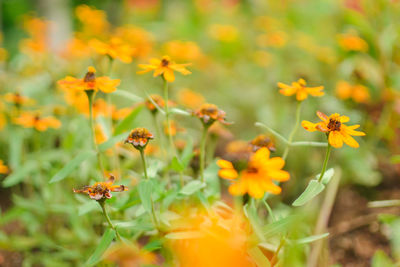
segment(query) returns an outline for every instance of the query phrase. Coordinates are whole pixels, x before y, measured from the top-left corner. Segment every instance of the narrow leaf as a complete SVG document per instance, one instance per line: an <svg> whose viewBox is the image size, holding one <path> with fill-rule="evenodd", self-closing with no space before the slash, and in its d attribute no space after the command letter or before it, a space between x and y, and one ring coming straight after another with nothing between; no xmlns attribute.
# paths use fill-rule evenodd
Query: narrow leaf
<svg viewBox="0 0 400 267"><path fill-rule="evenodd" d="M10 187L15 185L21 182L29 175L38 169L38 166L36 162L32 161L29 161L26 163L21 167L17 169L10 175L6 177L6 178L2 183L4 187Z"/></svg>
<svg viewBox="0 0 400 267"><path fill-rule="evenodd" d="M316 180L311 180L304 192L294 201L292 205L295 206L301 206L305 204L311 200L323 191L325 187L324 184L320 183Z"/></svg>
<svg viewBox="0 0 400 267"><path fill-rule="evenodd" d="M139 196L141 200L143 206L145 210L149 213L151 213L152 209L151 204L151 200L152 186L151 181L145 180L143 180L139 183L138 188Z"/></svg>
<svg viewBox="0 0 400 267"><path fill-rule="evenodd" d="M125 132L118 135L114 136L110 138L106 141L103 143L99 145L99 149L102 153L103 152L112 147L117 143L124 140L127 136L128 136L129 132Z"/></svg>
<svg viewBox="0 0 400 267"><path fill-rule="evenodd" d="M49 182L50 183L52 183L60 181L64 179L74 170L84 161L90 158L91 157L95 156L95 152L91 151L86 151L79 153L76 157L69 162L58 172L53 176Z"/></svg>
<svg viewBox="0 0 400 267"><path fill-rule="evenodd" d="M325 185L327 185L333 176L334 174L334 170L333 168L329 168L331 169L326 170L321 180L321 182ZM318 179L320 175L321 174L317 174L315 179Z"/></svg>
<svg viewBox="0 0 400 267"><path fill-rule="evenodd" d="M197 180L193 180L195 181L192 181L187 184L181 189L179 193L187 196L191 195L202 188L206 187L205 186L205 184Z"/></svg>
<svg viewBox="0 0 400 267"><path fill-rule="evenodd" d="M270 267L271 265L270 261L268 259L258 247L254 247L250 249L249 248L248 253L252 259L253 259L257 266Z"/></svg>
<svg viewBox="0 0 400 267"><path fill-rule="evenodd" d="M265 239L267 239L278 234L286 232L289 227L295 222L298 217L292 215L278 220L263 227L262 232Z"/></svg>
<svg viewBox="0 0 400 267"><path fill-rule="evenodd" d="M170 239L190 239L199 238L202 236L201 232L195 231L181 231L183 232L178 232L170 233L166 235L165 234L165 238Z"/></svg>
<svg viewBox="0 0 400 267"><path fill-rule="evenodd" d="M175 156L174 157L171 162L170 167L172 169L177 172L183 171L184 170L184 166L180 160Z"/></svg>
<svg viewBox="0 0 400 267"><path fill-rule="evenodd" d="M115 232L112 228L108 228L103 235L100 241L92 255L90 257L85 264L87 266L93 266L99 262L107 248L109 247L115 236Z"/></svg>
<svg viewBox="0 0 400 267"><path fill-rule="evenodd" d="M295 243L300 244L305 244L313 242L324 238L330 235L328 234L330 233L325 233L323 234L310 236L300 239L294 240Z"/></svg>

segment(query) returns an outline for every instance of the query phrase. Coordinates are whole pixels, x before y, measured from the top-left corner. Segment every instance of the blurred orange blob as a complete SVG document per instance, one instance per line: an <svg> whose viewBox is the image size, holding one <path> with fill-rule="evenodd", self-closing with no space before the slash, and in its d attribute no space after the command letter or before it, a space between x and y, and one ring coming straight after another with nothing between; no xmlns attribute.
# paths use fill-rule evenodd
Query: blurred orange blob
<svg viewBox="0 0 400 267"><path fill-rule="evenodd" d="M178 60L187 61L195 61L202 57L202 53L198 45L194 42L189 41L187 42L181 41L175 40L177 41L171 41L165 44L164 47L166 54L170 55L174 58Z"/></svg>
<svg viewBox="0 0 400 267"><path fill-rule="evenodd" d="M9 172L9 168L5 165L4 166L3 160L0 160L0 174L7 174Z"/></svg>
<svg viewBox="0 0 400 267"><path fill-rule="evenodd" d="M282 31L274 31L266 34L262 34L257 37L257 44L262 47L277 47L277 48L285 46L288 38L286 33Z"/></svg>
<svg viewBox="0 0 400 267"><path fill-rule="evenodd" d="M90 7L86 5L80 5L75 9L75 13L78 19L82 24L82 37L86 37L101 36L105 34L108 30L110 26L108 22L106 17L106 13L102 10L98 10Z"/></svg>
<svg viewBox="0 0 400 267"><path fill-rule="evenodd" d="M236 27L232 25L227 25L215 24L210 26L209 30L209 34L213 39L224 42L233 42L237 40L239 36L239 33Z"/></svg>
<svg viewBox="0 0 400 267"><path fill-rule="evenodd" d="M106 55L112 58L113 59L118 59L124 63L128 63L132 62L132 51L133 51L132 47L121 39L116 37L112 37L108 42L104 42L97 39L93 39L89 41L89 46L97 53L101 55Z"/></svg>
<svg viewBox="0 0 400 267"><path fill-rule="evenodd" d="M168 235L172 237L181 234L187 238L170 239L169 243L174 259L174 266L189 267L219 267L223 266L236 267L249 267L256 266L250 257L247 252L250 247L250 228L249 224L243 215L233 211L224 206L224 210L218 210L215 206L208 212L196 209L187 210L179 220L172 222L173 228Z"/></svg>
<svg viewBox="0 0 400 267"><path fill-rule="evenodd" d="M25 16L23 22L23 27L25 31L29 34L30 38L22 39L20 43L20 49L25 53L29 54L33 53L36 54L40 54L46 52L48 45L47 35L49 24L49 22L38 18L29 16Z"/></svg>
<svg viewBox="0 0 400 267"><path fill-rule="evenodd" d="M362 85L353 85L345 81L339 81L336 86L336 95L341 99L351 99L358 103L366 103L368 102L370 98L370 94L369 93L368 88Z"/></svg>
<svg viewBox="0 0 400 267"><path fill-rule="evenodd" d="M367 52L368 50L368 43L364 40L356 35L352 33L347 33L345 34L339 34L337 37L339 46L343 49L347 51L354 51Z"/></svg>
<svg viewBox="0 0 400 267"><path fill-rule="evenodd" d="M179 91L178 96L178 101L179 103L187 108L193 109L197 109L201 107L200 106L206 102L204 97L200 94L192 90L188 89L183 89Z"/></svg>
<svg viewBox="0 0 400 267"><path fill-rule="evenodd" d="M45 131L49 128L53 128L57 129L61 127L61 122L55 118L50 116L48 117L40 117L38 114L26 112L23 112L19 117L15 118L14 119L14 123L22 126L26 128L34 128L39 131Z"/></svg>
<svg viewBox="0 0 400 267"><path fill-rule="evenodd" d="M115 37L121 38L123 40L131 46L131 57L141 58L145 57L151 53L153 45L153 37L150 33L139 27L131 25L126 26L117 28L115 31Z"/></svg>
<svg viewBox="0 0 400 267"><path fill-rule="evenodd" d="M143 250L139 249L136 245L129 243L119 243L113 245L106 251L105 256L106 261L109 261L115 263L121 267L137 267L156 263L156 255L150 252Z"/></svg>

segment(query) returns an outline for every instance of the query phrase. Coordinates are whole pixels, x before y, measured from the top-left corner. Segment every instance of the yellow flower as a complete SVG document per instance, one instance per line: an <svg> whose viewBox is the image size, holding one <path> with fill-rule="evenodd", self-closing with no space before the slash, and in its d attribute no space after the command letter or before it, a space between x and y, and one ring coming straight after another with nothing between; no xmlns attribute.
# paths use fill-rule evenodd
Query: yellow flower
<svg viewBox="0 0 400 267"><path fill-rule="evenodd" d="M267 136L262 134L257 136L250 142L250 144L254 152L258 150L263 147L269 148L268 149L269 151L274 152L276 149L274 144L270 138Z"/></svg>
<svg viewBox="0 0 400 267"><path fill-rule="evenodd" d="M9 172L9 168L5 165L4 164L2 160L0 160L0 174L7 174Z"/></svg>
<svg viewBox="0 0 400 267"><path fill-rule="evenodd" d="M273 194L278 194L281 192L281 188L272 181L279 181L281 182L289 180L290 176L288 172L283 170L282 169L285 163L283 159L279 157L270 158L270 151L265 147L258 149L251 157L245 170L241 171L240 176L229 161L223 160L219 160L217 163L221 169L218 174L222 178L232 180L236 180L229 186L229 192L233 195L243 195L247 193L251 196L258 199L263 197L266 191Z"/></svg>
<svg viewBox="0 0 400 267"><path fill-rule="evenodd" d="M148 32L141 28L131 25L126 26L117 28L114 36L120 38L130 45L132 49L131 54L132 57L145 57L151 52L153 44L153 36Z"/></svg>
<svg viewBox="0 0 400 267"><path fill-rule="evenodd" d="M79 21L82 23L83 27L82 31L83 35L88 36L94 36L103 35L107 32L109 28L109 24L106 17L106 13L102 10L98 10L90 7L86 5L79 5L75 10L76 15Z"/></svg>
<svg viewBox="0 0 400 267"><path fill-rule="evenodd" d="M125 63L129 63L132 62L132 58L133 50L131 46L127 43L124 42L121 38L113 37L107 42L109 43L103 42L97 39L93 39L89 41L89 46L94 49L95 52L101 55L107 55L112 58L114 59L118 59Z"/></svg>
<svg viewBox="0 0 400 267"><path fill-rule="evenodd" d="M154 139L154 135L145 128L137 128L133 129L125 141L125 143L129 143L133 145L136 149L141 149L145 148L148 143L151 139Z"/></svg>
<svg viewBox="0 0 400 267"><path fill-rule="evenodd" d="M76 37L75 37L73 38L72 38L66 43L65 48L61 53L61 56L69 60L74 59L79 59L86 58L90 57L90 50L87 43L84 41Z"/></svg>
<svg viewBox="0 0 400 267"><path fill-rule="evenodd" d="M355 148L359 147L358 142L351 136L365 136L365 133L354 130L360 127L360 125L347 126L347 125L342 124L349 121L349 117L345 116L341 116L337 113L328 116L317 110L317 115L322 121L318 123L314 123L307 121L302 121L302 126L308 131L313 132L318 130L319 131L327 133L328 139L329 144L336 148L339 148L343 146L343 142L351 147Z"/></svg>
<svg viewBox="0 0 400 267"><path fill-rule="evenodd" d="M174 58L180 60L187 61L191 61L193 62L197 60L202 57L202 53L199 47L196 43L192 42L174 41L170 41L164 45L164 48L167 54L171 55Z"/></svg>
<svg viewBox="0 0 400 267"><path fill-rule="evenodd" d="M368 44L367 42L356 35L351 33L347 33L345 34L339 34L337 37L339 45L345 50L348 51L354 51L367 52L368 50Z"/></svg>
<svg viewBox="0 0 400 267"><path fill-rule="evenodd" d="M80 79L69 76L62 80L58 81L59 86L63 89L69 90L84 91L88 91L93 90L97 92L99 90L105 93L110 93L116 90L116 88L120 83L120 79L111 79L105 76L101 77L96 77L95 73L96 71L94 67L89 67L87 72L84 78Z"/></svg>
<svg viewBox="0 0 400 267"><path fill-rule="evenodd" d="M45 131L49 128L53 128L57 129L61 127L61 122L55 118L50 116L44 118L39 116L38 114L26 112L23 112L19 117L15 118L14 119L14 123L15 123L22 126L26 128L34 128L39 131Z"/></svg>
<svg viewBox="0 0 400 267"><path fill-rule="evenodd" d="M260 34L257 38L256 43L261 47L277 47L277 48L285 46L286 43L288 38L286 33L282 31L275 31L264 34Z"/></svg>
<svg viewBox="0 0 400 267"><path fill-rule="evenodd" d="M199 108L204 102L205 104L205 98L200 94L189 89L183 89L179 91L178 95L178 99L179 103L188 108L194 109Z"/></svg>
<svg viewBox="0 0 400 267"><path fill-rule="evenodd" d="M296 98L298 101L302 101L306 99L308 95L309 94L316 97L323 96L324 94L325 93L321 91L325 88L323 86L313 87L306 87L306 83L304 79L300 79L296 82L292 82L292 85L288 85L280 82L278 82L278 86L281 90L279 91L282 95L289 96L296 94Z"/></svg>
<svg viewBox="0 0 400 267"><path fill-rule="evenodd" d="M101 125L100 124L96 124L95 127L95 140L96 144L100 144L106 141L107 139L107 138L105 134Z"/></svg>
<svg viewBox="0 0 400 267"><path fill-rule="evenodd" d="M210 26L209 31L210 36L214 39L219 41L226 42L232 42L236 40L238 38L239 34L237 28L232 25L227 25L215 24Z"/></svg>
<svg viewBox="0 0 400 267"><path fill-rule="evenodd" d="M370 94L369 93L368 88L362 85L352 85L349 83L345 81L339 81L336 86L336 95L341 99L347 99L352 98L355 102L360 103L367 103L370 98Z"/></svg>
<svg viewBox="0 0 400 267"><path fill-rule="evenodd" d="M190 65L190 63L184 64L176 64L175 62L171 61L169 57L167 56L163 56L161 60L156 58L150 59L150 64L139 64L138 67L144 70L136 72L140 74L146 73L154 70L153 77L158 77L156 76L162 75L165 80L169 82L173 82L175 79L174 71L180 72L181 74L186 75L191 74L191 72L185 68L186 66Z"/></svg>
<svg viewBox="0 0 400 267"><path fill-rule="evenodd" d="M17 92L15 93L8 93L4 95L4 99L8 102L18 106L34 104L35 102L34 100L24 96Z"/></svg>
<svg viewBox="0 0 400 267"><path fill-rule="evenodd" d="M114 181L115 181L115 177L111 175L107 181L105 182L96 182L94 185L90 186L86 186L83 188L78 190L74 189L72 190L76 193L84 193L88 194L90 198L98 201L104 199L108 199L112 197L111 192L118 192L127 191L128 189L126 186L122 185L113 185Z"/></svg>
<svg viewBox="0 0 400 267"><path fill-rule="evenodd" d="M218 109L217 105L206 103L202 105L201 104L200 108L193 112L193 115L199 118L203 124L207 125L211 125L212 124L216 121L218 121L225 124L229 124L229 123L225 121L225 119L226 113L222 110Z"/></svg>

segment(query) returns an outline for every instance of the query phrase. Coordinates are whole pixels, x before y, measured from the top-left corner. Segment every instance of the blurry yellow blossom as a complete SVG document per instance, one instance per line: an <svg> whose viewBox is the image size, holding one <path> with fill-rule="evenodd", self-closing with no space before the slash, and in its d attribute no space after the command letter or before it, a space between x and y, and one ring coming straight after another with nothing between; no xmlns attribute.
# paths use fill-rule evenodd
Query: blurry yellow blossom
<svg viewBox="0 0 400 267"><path fill-rule="evenodd" d="M364 52L368 51L368 45L366 41L356 35L352 33L348 33L344 34L338 34L337 37L338 42L342 49L346 50L347 51L357 51Z"/></svg>
<svg viewBox="0 0 400 267"><path fill-rule="evenodd" d="M165 135L170 136L168 135L177 136L175 135L179 132L183 132L186 130L183 128L178 126L178 123L175 121L171 120L170 123L169 128L166 122L164 122L164 131Z"/></svg>
<svg viewBox="0 0 400 267"><path fill-rule="evenodd" d="M128 43L126 43L121 39L116 37L112 37L112 38L107 41L109 42L104 42L97 39L93 39L89 41L89 46L97 53L101 55L106 55L112 58L113 59L118 59L124 63L128 63L132 62L132 57L133 51L131 47Z"/></svg>
<svg viewBox="0 0 400 267"><path fill-rule="evenodd" d="M325 93L321 91L325 88L323 86L313 87L306 87L306 83L304 79L300 79L296 82L292 82L292 85L288 85L280 82L278 82L278 86L281 90L279 91L282 95L289 96L296 94L296 98L298 101L302 101L306 99L308 95L309 94L315 97L323 96L324 94Z"/></svg>
<svg viewBox="0 0 400 267"><path fill-rule="evenodd" d="M164 46L164 48L167 54L174 58L178 60L195 62L193 61L195 61L202 57L202 53L198 45L194 42L189 41L187 42L181 41L175 40L177 41L173 41L167 42Z"/></svg>
<svg viewBox="0 0 400 267"><path fill-rule="evenodd" d="M61 53L61 56L67 59L86 58L90 57L90 49L87 43L84 41L78 38L74 37L67 42L65 48Z"/></svg>
<svg viewBox="0 0 400 267"><path fill-rule="evenodd" d="M96 182L94 185L90 186L86 186L81 189L74 189L72 190L76 193L84 193L88 194L90 198L95 200L97 201L105 199L110 199L112 196L111 192L118 192L127 191L128 189L126 186L122 185L113 185L114 181L115 181L115 177L111 175L107 181L105 182Z"/></svg>
<svg viewBox="0 0 400 267"><path fill-rule="evenodd" d="M7 174L9 172L9 168L5 165L4 164L3 160L0 160L0 174Z"/></svg>
<svg viewBox="0 0 400 267"><path fill-rule="evenodd" d="M354 100L355 102L360 103L366 103L370 100L370 95L367 87L358 84L356 85L352 85L349 83L345 81L339 81L336 86L336 94L339 98L344 100L350 98Z"/></svg>
<svg viewBox="0 0 400 267"><path fill-rule="evenodd" d="M28 33L30 37L21 40L20 45L20 49L25 53L29 53L40 54L46 52L48 45L47 35L48 33L49 22L38 18L29 16L25 16L23 20L23 26L24 30Z"/></svg>
<svg viewBox="0 0 400 267"><path fill-rule="evenodd" d="M148 32L141 28L131 25L127 25L127 26L116 28L114 36L124 40L124 42L130 45L131 51L131 56L137 58L141 58L145 57L152 51L153 43L153 36Z"/></svg>
<svg viewBox="0 0 400 267"><path fill-rule="evenodd" d="M106 13L102 10L98 10L90 7L86 5L79 5L75 10L76 15L82 24L82 33L84 37L88 37L101 36L105 34L108 30L110 25L109 24L106 17Z"/></svg>
<svg viewBox="0 0 400 267"><path fill-rule="evenodd" d="M5 101L13 104L18 106L29 105L36 103L34 102L36 101L28 97L24 96L17 92L15 93L8 93L4 95L4 99Z"/></svg>
<svg viewBox="0 0 400 267"><path fill-rule="evenodd" d="M281 25L280 21L275 18L267 16L259 16L255 18L253 22L256 27L261 30L267 31L274 30L281 27Z"/></svg>
<svg viewBox="0 0 400 267"><path fill-rule="evenodd" d="M153 264L156 262L156 255L150 252L142 250L135 245L130 243L119 243L111 246L105 253L105 259L116 264L120 267L138 267Z"/></svg>
<svg viewBox="0 0 400 267"><path fill-rule="evenodd" d="M100 124L96 124L95 127L95 140L96 144L100 144L106 141L107 139L107 138L105 134L101 125Z"/></svg>
<svg viewBox="0 0 400 267"><path fill-rule="evenodd" d="M239 33L236 27L232 25L228 25L214 24L209 27L209 35L214 39L224 42L232 42L238 39Z"/></svg>
<svg viewBox="0 0 400 267"><path fill-rule="evenodd" d="M259 35L256 40L257 44L258 45L262 47L277 47L277 48L285 46L286 43L288 38L286 33L282 31L273 31L268 33Z"/></svg>
<svg viewBox="0 0 400 267"><path fill-rule="evenodd" d="M195 109L199 108L201 105L205 103L205 99L201 94L189 89L183 89L178 92L178 102L186 108Z"/></svg>
<svg viewBox="0 0 400 267"><path fill-rule="evenodd" d="M128 108L124 108L118 109L114 106L111 106L111 118L116 121L118 120L122 120L123 119L127 116L132 112L132 108L126 107Z"/></svg>
<svg viewBox="0 0 400 267"><path fill-rule="evenodd" d="M273 194L278 194L281 192L281 188L273 182L277 181L281 182L289 180L290 176L288 172L283 170L282 169L285 163L283 159L279 157L270 158L270 152L267 147L262 147L251 156L246 169L242 171L238 175L230 161L222 160L217 161L217 165L222 169L219 172L219 176L225 179L234 180L229 188L229 192L233 195L243 195L247 193L254 198L261 199L264 195L266 191Z"/></svg>
<svg viewBox="0 0 400 267"><path fill-rule="evenodd" d="M190 63L184 64L177 64L171 60L169 56L163 56L161 60L159 59L154 58L150 59L150 64L139 64L138 67L144 70L136 72L140 74L146 73L154 70L153 77L156 77L162 75L165 80L169 82L173 82L175 79L174 71L180 72L181 74L186 75L191 74L191 72L185 68L186 66L190 65Z"/></svg>
<svg viewBox="0 0 400 267"><path fill-rule="evenodd" d="M46 117L41 117L36 113L24 112L18 117L14 118L14 123L22 126L26 128L34 128L39 131L45 131L49 128L56 128L54 129L60 128L61 124L61 122L55 118L50 116Z"/></svg>
<svg viewBox="0 0 400 267"><path fill-rule="evenodd" d="M328 140L329 144L336 148L339 148L343 146L343 142L351 147L355 148L359 147L358 142L351 136L365 136L365 132L361 132L354 130L360 127L359 125L348 126L343 123L350 121L349 117L345 116L340 116L337 112L329 116L329 117L323 113L318 111L317 115L322 121L318 123L314 123L307 121L302 121L301 125L308 131L313 132L317 130L328 134Z"/></svg>

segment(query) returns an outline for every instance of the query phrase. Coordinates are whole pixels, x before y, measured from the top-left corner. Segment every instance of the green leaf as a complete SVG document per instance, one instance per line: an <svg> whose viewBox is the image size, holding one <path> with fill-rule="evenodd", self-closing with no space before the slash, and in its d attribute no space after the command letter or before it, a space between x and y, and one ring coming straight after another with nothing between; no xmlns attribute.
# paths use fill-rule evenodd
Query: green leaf
<svg viewBox="0 0 400 267"><path fill-rule="evenodd" d="M184 166L180 160L175 156L173 157L175 158L173 158L169 167L174 170L174 171L179 172L183 171L185 167Z"/></svg>
<svg viewBox="0 0 400 267"><path fill-rule="evenodd" d="M204 188L206 185L203 183L197 180L193 180L185 185L179 192L179 194L185 195L187 196L191 195L196 192L202 188Z"/></svg>
<svg viewBox="0 0 400 267"><path fill-rule="evenodd" d="M186 116L190 116L192 115L188 112L184 110L177 108L171 108L170 112L174 114L177 114Z"/></svg>
<svg viewBox="0 0 400 267"><path fill-rule="evenodd" d="M376 251L372 259L371 267L394 267L396 266L392 261L385 253L385 252L381 250L377 250L379 251Z"/></svg>
<svg viewBox="0 0 400 267"><path fill-rule="evenodd" d="M330 233L325 233L323 234L310 236L303 238L295 240L294 241L295 243L300 244L307 244L324 238L330 235L328 234Z"/></svg>
<svg viewBox="0 0 400 267"><path fill-rule="evenodd" d="M327 185L333 176L334 174L334 170L335 169L331 168L327 170L326 170L321 180L321 182L325 185ZM320 175L319 173L316 177L316 179L318 179Z"/></svg>
<svg viewBox="0 0 400 267"><path fill-rule="evenodd" d="M153 251L157 250L162 248L163 242L160 240L154 240L146 244L143 248L145 250L150 252Z"/></svg>
<svg viewBox="0 0 400 267"><path fill-rule="evenodd" d="M132 93L128 91L122 90L118 90L114 92L113 91L113 95L121 96L122 97L127 98L135 102L141 102L145 100L143 98Z"/></svg>
<svg viewBox="0 0 400 267"><path fill-rule="evenodd" d="M109 247L115 236L115 232L112 228L108 228L103 235L100 241L92 255L90 257L85 264L87 266L93 266L98 263L106 250Z"/></svg>
<svg viewBox="0 0 400 267"><path fill-rule="evenodd" d="M263 227L262 232L263 236L267 239L276 235L279 234L286 232L291 226L298 218L298 216L291 215L284 218L278 220Z"/></svg>
<svg viewBox="0 0 400 267"><path fill-rule="evenodd" d="M21 132L17 129L15 129L12 133L13 138L9 138L9 152L10 150L9 159L9 164L12 169L17 169L18 166L20 166L21 159L21 155L23 143L23 137Z"/></svg>
<svg viewBox="0 0 400 267"><path fill-rule="evenodd" d="M400 162L400 155L395 155L391 157L390 160L392 164L399 164Z"/></svg>
<svg viewBox="0 0 400 267"><path fill-rule="evenodd" d="M261 248L255 247L254 247L250 249L249 248L248 253L252 259L253 259L257 266L270 267L271 265L270 261L268 259L260 249Z"/></svg>
<svg viewBox="0 0 400 267"><path fill-rule="evenodd" d="M143 180L139 183L138 188L139 196L141 200L143 206L145 210L149 213L153 212L152 211L151 199L152 187L151 181L147 180Z"/></svg>
<svg viewBox="0 0 400 267"><path fill-rule="evenodd" d="M100 152L103 152L112 147L117 143L123 140L128 136L129 132L125 132L118 135L114 136L110 138L106 141L103 143L99 145L99 148Z"/></svg>
<svg viewBox="0 0 400 267"><path fill-rule="evenodd" d="M84 161L94 156L95 156L95 152L91 151L84 151L80 153L77 156L69 162L58 172L53 176L49 182L50 183L52 183L60 181L64 179L74 170Z"/></svg>
<svg viewBox="0 0 400 267"><path fill-rule="evenodd" d="M301 206L305 204L311 200L324 190L325 186L321 183L316 180L311 180L304 192L294 201L292 205L295 206Z"/></svg>
<svg viewBox="0 0 400 267"><path fill-rule="evenodd" d="M144 106L139 106L133 110L128 116L117 125L114 132L114 136L118 135L126 131L130 130L134 128L134 122L137 117L142 109L143 107Z"/></svg>
<svg viewBox="0 0 400 267"><path fill-rule="evenodd" d="M17 169L10 175L6 177L6 179L2 182L3 187L10 187L15 185L19 183L24 180L27 176L31 174L39 168L37 162L33 161L29 161L26 163L21 167Z"/></svg>
<svg viewBox="0 0 400 267"><path fill-rule="evenodd" d="M202 233L197 231L184 231L180 232L176 232L170 233L166 235L165 234L165 238L170 239L191 239L198 238L202 237Z"/></svg>

